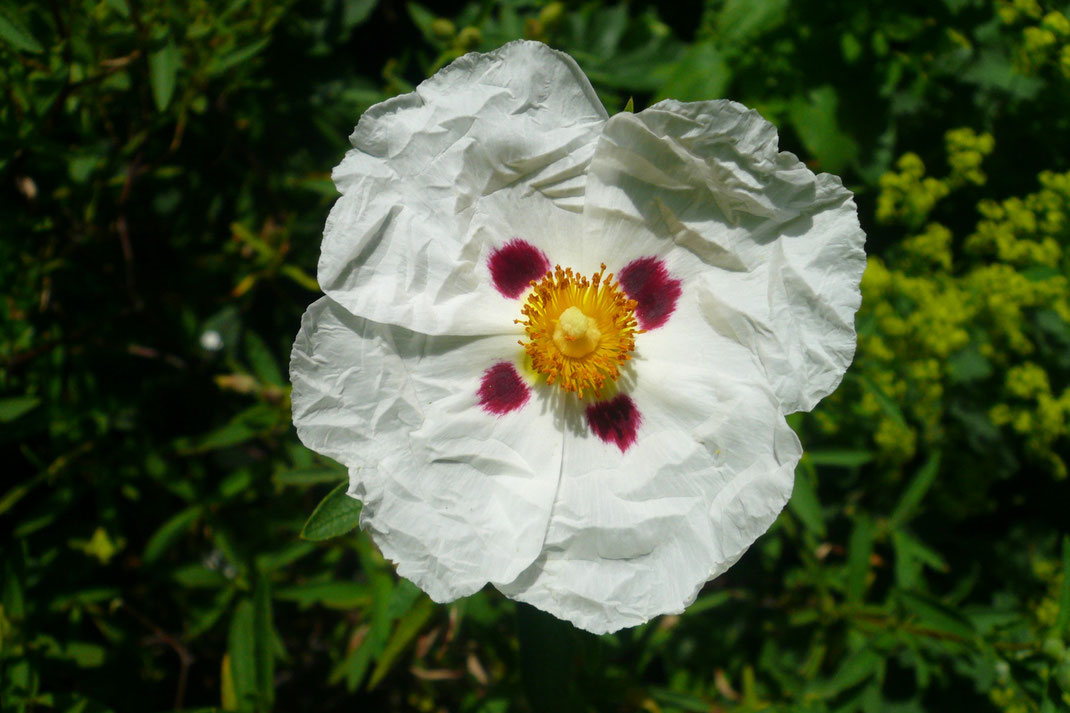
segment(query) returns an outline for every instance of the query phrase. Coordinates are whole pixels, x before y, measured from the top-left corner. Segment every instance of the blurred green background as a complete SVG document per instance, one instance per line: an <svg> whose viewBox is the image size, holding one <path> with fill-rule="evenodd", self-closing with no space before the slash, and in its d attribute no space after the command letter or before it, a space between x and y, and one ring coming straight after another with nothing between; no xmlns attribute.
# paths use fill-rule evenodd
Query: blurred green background
<svg viewBox="0 0 1070 713"><path fill-rule="evenodd" d="M494 1L424 5L386 0L0 0L0 705L5 711L348 710L503 712L527 710L876 712L991 711L1051 713L1070 709L1070 489L1066 463L1070 430L1070 7L1027 0L856 3L815 0L708 0L703 3ZM661 99L733 98L757 109L780 128L781 144L819 171L837 172L856 193L869 250L857 359L837 393L792 422L807 448L789 508L733 569L708 585L688 612L599 639L549 624L492 591L441 607L397 576L353 523L359 504L331 493L346 474L300 446L290 423L286 363L302 310L319 295L314 277L322 224L335 195L329 177L362 110L413 85L466 50L489 50L519 36L542 40L575 56L611 113Z"/></svg>

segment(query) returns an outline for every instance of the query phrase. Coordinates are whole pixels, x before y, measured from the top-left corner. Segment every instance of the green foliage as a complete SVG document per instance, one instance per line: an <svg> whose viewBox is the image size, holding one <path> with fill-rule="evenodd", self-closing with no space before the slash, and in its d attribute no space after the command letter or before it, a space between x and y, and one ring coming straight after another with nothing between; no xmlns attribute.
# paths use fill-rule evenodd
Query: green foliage
<svg viewBox="0 0 1070 713"><path fill-rule="evenodd" d="M538 709L851 713L963 710L1048 713L1070 707L1070 537L1066 536L1070 426L1070 28L1066 7L1029 0L946 0L928 5L714 0L696 6L598 0L578 4L532 0L457 3L448 17L437 6L360 0L177 2L1 0L0 5L0 206L5 232L0 253L0 441L7 474L0 489L0 707L15 711L271 710L340 709L495 711ZM360 505L345 495L346 471L299 446L290 424L286 359L303 307L320 293L314 276L322 223L335 194L329 176L360 113L470 50L489 50L517 37L537 38L576 56L610 112L641 110L657 100L732 98L757 108L780 128L782 144L816 169L838 172L855 192L870 243L856 362L836 394L793 422L807 447L791 502L772 530L729 572L706 587L687 612L604 638L587 636L486 591L450 605L436 605L394 571L357 527Z"/></svg>

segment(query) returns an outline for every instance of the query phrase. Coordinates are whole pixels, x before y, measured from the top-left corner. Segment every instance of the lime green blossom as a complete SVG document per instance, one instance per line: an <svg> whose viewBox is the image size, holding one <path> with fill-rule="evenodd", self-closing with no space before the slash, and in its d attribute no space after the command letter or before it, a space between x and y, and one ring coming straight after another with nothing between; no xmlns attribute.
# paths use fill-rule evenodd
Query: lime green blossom
<svg viewBox="0 0 1070 713"><path fill-rule="evenodd" d="M1042 26L1056 34L1065 37L1070 35L1070 20L1060 12L1056 11L1052 11L1045 15L1042 21Z"/></svg>
<svg viewBox="0 0 1070 713"><path fill-rule="evenodd" d="M989 133L978 134L971 128L960 128L949 131L944 137L950 171L948 176L943 179L927 176L925 164L917 154L911 153L904 154L896 164L897 171L884 174L879 181L880 191L877 200L877 220L887 224L900 223L909 226L918 226L922 224L938 202L945 197L954 189L968 183L983 185L987 179L980 167L984 157L992 152L995 144L994 139Z"/></svg>
<svg viewBox="0 0 1070 713"><path fill-rule="evenodd" d="M914 457L919 448L936 443L942 436L948 393L957 386L956 361L966 353L980 371L967 378L984 378L985 363L992 373L1006 372L1002 392L993 390L987 411L992 424L1016 434L1029 457L1045 464L1057 478L1067 472L1055 449L1070 436L1070 390L1058 394L1052 386L1061 380L1045 370L1033 318L1041 310L1052 312L1070 325L1070 262L1063 248L1070 223L1070 173L1043 172L1039 177L1039 187L1033 194L979 202L976 227L957 248L951 228L932 221L900 242L885 258L870 257L862 282L863 297L856 369L869 386L850 394L841 389L839 407L868 424L873 443L886 466L897 469ZM956 128L945 135L949 173L943 178L927 177L924 162L915 154L905 154L881 181L877 216L884 222L920 227L938 200L961 187L986 181L981 161L995 149L992 135ZM1024 17L1040 18L1030 5L1012 5ZM840 426L827 417L818 425L828 433ZM891 413L881 393L902 412L902 418ZM1046 19L1050 32L1058 32L1059 19Z"/></svg>

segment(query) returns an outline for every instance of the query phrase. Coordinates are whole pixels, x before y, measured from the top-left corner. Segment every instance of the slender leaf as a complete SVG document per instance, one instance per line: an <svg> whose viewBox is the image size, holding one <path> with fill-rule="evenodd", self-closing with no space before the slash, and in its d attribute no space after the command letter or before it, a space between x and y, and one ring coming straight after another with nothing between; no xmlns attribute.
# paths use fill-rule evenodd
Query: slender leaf
<svg viewBox="0 0 1070 713"><path fill-rule="evenodd" d="M1062 562L1061 583L1059 597L1059 608L1056 620L1053 627L1053 634L1058 637L1066 635L1068 625L1070 625L1070 535L1064 535L1062 542Z"/></svg>
<svg viewBox="0 0 1070 713"><path fill-rule="evenodd" d="M789 0L726 0L723 5L717 18L718 39L725 44L741 44L775 28L785 21Z"/></svg>
<svg viewBox="0 0 1070 713"><path fill-rule="evenodd" d="M275 636L273 624L271 588L266 576L258 575L254 592L253 631L255 646L256 681L259 700L264 709L271 709L274 700Z"/></svg>
<svg viewBox="0 0 1070 713"><path fill-rule="evenodd" d="M266 48L271 41L271 37L264 37L245 46L230 52L215 61L210 65L209 72L210 76L218 76L233 67L247 62Z"/></svg>
<svg viewBox="0 0 1070 713"><path fill-rule="evenodd" d="M406 615L401 618L378 660L375 668L369 680L368 685L369 690L374 688L393 667L396 660L421 630L434 613L436 605L429 598L423 597Z"/></svg>
<svg viewBox="0 0 1070 713"><path fill-rule="evenodd" d="M256 642L254 623L255 615L253 602L244 598L235 608L231 620L228 637L228 650L234 695L241 709L255 701L258 689L257 684Z"/></svg>
<svg viewBox="0 0 1070 713"><path fill-rule="evenodd" d="M338 467L310 467L278 472L272 476L272 481L281 486L305 486L326 483L337 483L345 478L345 470Z"/></svg>
<svg viewBox="0 0 1070 713"><path fill-rule="evenodd" d="M890 518L891 527L896 527L907 521L914 513L938 475L941 458L941 452L935 451L915 475L911 482L897 504Z"/></svg>
<svg viewBox="0 0 1070 713"><path fill-rule="evenodd" d="M150 79L153 97L157 108L161 112L165 110L171 102L174 92L178 73L181 63L181 54L173 39L168 39L167 43L161 48L151 53L148 58Z"/></svg>
<svg viewBox="0 0 1070 713"><path fill-rule="evenodd" d="M202 514L202 506L194 505L171 517L155 531L146 544L142 554L142 559L147 563L152 563L159 559L172 545Z"/></svg>
<svg viewBox="0 0 1070 713"><path fill-rule="evenodd" d="M34 396L20 396L0 399L0 422L6 423L14 421L35 408L41 403L40 399Z"/></svg>
<svg viewBox="0 0 1070 713"><path fill-rule="evenodd" d="M33 53L40 53L44 51L43 47L21 20L18 16L16 8L5 2L0 8L0 39L11 45L15 49Z"/></svg>
<svg viewBox="0 0 1070 713"><path fill-rule="evenodd" d="M861 602L866 589L874 538L874 528L873 521L865 515L860 515L856 521L848 546L847 573L845 590L848 601Z"/></svg>
<svg viewBox="0 0 1070 713"><path fill-rule="evenodd" d="M792 512L797 516L804 526L818 537L823 537L827 534L821 505L818 499L815 482L816 474L809 464L800 463L795 476L794 486L789 506Z"/></svg>
<svg viewBox="0 0 1070 713"><path fill-rule="evenodd" d="M245 352L253 372L260 381L266 384L278 386L284 386L286 382L275 358L268 346L256 333L251 331L245 331L244 338Z"/></svg>
<svg viewBox="0 0 1070 713"><path fill-rule="evenodd" d="M305 539L318 541L340 536L349 532L358 526L361 507L360 502L346 495L348 484L343 482L333 489L318 505L303 527L301 535Z"/></svg>
<svg viewBox="0 0 1070 713"><path fill-rule="evenodd" d="M873 453L865 450L833 449L810 451L805 452L805 459L815 466L825 466L851 468L863 465L873 460Z"/></svg>
<svg viewBox="0 0 1070 713"><path fill-rule="evenodd" d="M966 617L939 601L921 593L898 590L895 595L904 608L907 614L915 616L920 624L938 634L945 634L958 638L972 640L976 633L972 624Z"/></svg>
<svg viewBox="0 0 1070 713"><path fill-rule="evenodd" d="M582 710L578 678L577 643L578 631L569 624L526 604L518 603L516 607L517 634L520 644L520 661L523 684L532 710L572 713Z"/></svg>

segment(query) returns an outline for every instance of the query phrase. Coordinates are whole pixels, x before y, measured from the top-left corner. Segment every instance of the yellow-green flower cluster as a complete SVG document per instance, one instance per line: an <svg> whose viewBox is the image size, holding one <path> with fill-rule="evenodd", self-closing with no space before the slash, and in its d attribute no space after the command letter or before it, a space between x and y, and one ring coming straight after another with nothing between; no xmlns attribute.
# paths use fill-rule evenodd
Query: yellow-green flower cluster
<svg viewBox="0 0 1070 713"><path fill-rule="evenodd" d="M1020 70L1026 73L1036 73L1049 64L1054 64L1065 77L1070 78L1070 20L1060 11L1045 12L1035 0L1016 0L1009 2L1004 0L996 11L1004 24L1025 23L1021 35L1021 41L1017 49L1016 57Z"/></svg>
<svg viewBox="0 0 1070 713"><path fill-rule="evenodd" d="M935 178L925 176L926 169L922 160L916 153L906 153L896 163L897 171L884 174L879 181L880 190L877 203L877 218L879 222L889 224L896 222L908 225L917 225L924 221L938 201L948 195L949 189L946 183Z"/></svg>
<svg viewBox="0 0 1070 713"><path fill-rule="evenodd" d="M995 146L994 137L989 133L978 134L971 128L966 127L951 130L946 133L945 140L950 171L948 182L953 188L966 182L983 186L988 178L981 169L982 160L993 151Z"/></svg>
<svg viewBox="0 0 1070 713"><path fill-rule="evenodd" d="M967 239L966 248L981 255L994 254L1001 262L1024 267L1037 265L1056 267L1064 260L1060 240L1070 222L1070 173L1059 174L1045 172L1039 175L1041 190L1021 198L1012 198L999 202L983 200L977 207L984 219L977 224L976 232Z"/></svg>
<svg viewBox="0 0 1070 713"><path fill-rule="evenodd" d="M862 319L872 325L872 329L860 331L858 367L874 388L862 392L850 408L866 422L875 423L873 438L878 450L888 461L905 462L915 454L919 437L928 444L942 437L943 404L948 358L969 344L971 338L967 328L976 311L968 294L951 275L950 230L933 223L922 234L906 240L909 250L903 255L917 257L918 274L910 274L910 268L891 269L879 257L871 257L862 281L863 299ZM895 418L881 403L876 393L882 393L902 409L907 419Z"/></svg>
<svg viewBox="0 0 1070 713"><path fill-rule="evenodd" d="M1047 372L1036 363L1027 362L1008 369L1005 382L1005 391L1009 397L1008 402L996 404L989 412L992 423L1001 426L1009 426L1025 438L1026 446L1035 456L1047 460L1056 476L1060 478L1067 476L1067 466L1061 457L1052 449L1058 439L1070 436L1070 387L1057 396L1053 393Z"/></svg>
<svg viewBox="0 0 1070 713"><path fill-rule="evenodd" d="M913 153L904 154L896 164L896 171L884 174L879 181L880 191L877 201L877 220L886 224L898 223L911 227L918 227L925 221L937 203L954 189L968 183L982 185L988 180L981 168L983 158L992 152L995 144L994 139L989 133L978 134L971 128L965 127L948 131L945 137L949 174L943 179L926 176L926 168L921 158Z"/></svg>
<svg viewBox="0 0 1070 713"><path fill-rule="evenodd" d="M998 15L1004 24L1013 24L1018 22L1024 18L1037 20L1043 16L1043 10L1036 0L1000 0L998 4Z"/></svg>
<svg viewBox="0 0 1070 713"><path fill-rule="evenodd" d="M1070 307L1067 278L1063 275L1056 275L1043 279L1032 279L1006 264L997 263L976 268L963 277L966 288L975 295L975 305L979 309L978 326L984 327L987 339L982 351L1000 362L1008 362L1013 355L1026 355L1034 352L1034 343L1027 334L1026 310L1047 307L1062 315L1070 316ZM1012 354L1004 356L1000 353L1002 348L1008 349Z"/></svg>
<svg viewBox="0 0 1070 713"><path fill-rule="evenodd" d="M1066 474L1066 466L1054 452L1062 439L1070 438L1070 388L1058 393L1039 353L1034 316L1044 311L1070 326L1070 261L1062 248L1070 222L1070 174L1045 173L1039 175L1040 190L1026 196L979 203L977 226L956 252L955 236L947 226L931 221L893 248L885 258L870 257L862 282L863 305L859 315L859 347L855 370L857 389L840 391L836 408L870 425L870 436L883 461L891 466L911 460L919 447L935 446L943 438L947 393L952 388L968 389L996 373L1005 372L1005 388L982 400L993 424L1017 435L1031 457L1048 464L1057 477ZM945 134L949 175L942 179L926 178L924 166L915 154L906 154L897 164L898 171L883 178L878 203L883 220L920 225L938 199L964 185L985 183L981 160L995 148L992 136L958 128ZM831 432L841 427L832 416L818 416L818 425Z"/></svg>

